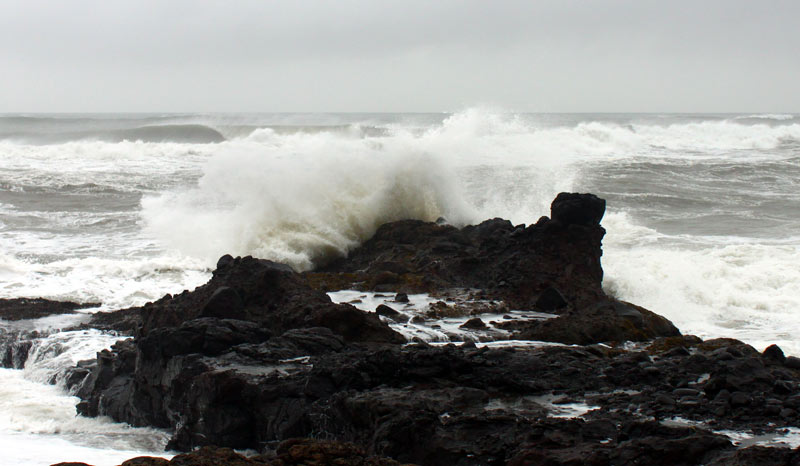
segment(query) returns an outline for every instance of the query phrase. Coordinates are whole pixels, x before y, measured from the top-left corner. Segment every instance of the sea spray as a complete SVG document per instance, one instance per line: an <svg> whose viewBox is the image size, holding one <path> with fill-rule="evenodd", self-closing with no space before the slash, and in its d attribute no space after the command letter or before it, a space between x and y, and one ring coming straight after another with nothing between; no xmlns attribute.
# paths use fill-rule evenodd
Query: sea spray
<svg viewBox="0 0 800 466"><path fill-rule="evenodd" d="M223 149L205 165L204 174L196 189L143 199L143 213L151 231L166 243L188 254L209 259L228 253L244 255L249 254L287 263L299 270L306 270L315 263L346 252L371 236L379 225L390 221L411 218L433 221L442 216L455 223L463 223L470 218L468 205L461 201L447 169L432 155L402 147L394 147L392 142L357 139L328 134L275 136L278 141L266 143L246 143Z"/></svg>

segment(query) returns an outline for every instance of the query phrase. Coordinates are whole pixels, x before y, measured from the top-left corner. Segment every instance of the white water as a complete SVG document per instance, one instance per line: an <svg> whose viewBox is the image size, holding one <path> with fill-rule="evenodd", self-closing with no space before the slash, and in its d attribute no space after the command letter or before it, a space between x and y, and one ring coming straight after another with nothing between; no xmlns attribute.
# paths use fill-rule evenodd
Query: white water
<svg viewBox="0 0 800 466"><path fill-rule="evenodd" d="M444 300L434 298L427 294L407 294L408 302L395 302L395 293L385 293L365 292L354 290L342 290L327 293L332 301L338 303L348 303L366 312L375 312L379 305L385 305L402 314L406 322L401 322L382 316L382 320L410 341L417 339L433 344L439 343L448 344L461 344L465 342L474 342L484 347L487 343L491 346L551 346L548 342L532 342L526 343L515 340L505 340L512 334L495 323L511 320L519 321L540 320L557 317L556 315L532 311L510 310L504 307L498 309L497 304L478 300L469 300L462 296ZM428 313L437 301L444 303L453 311L451 316L432 318ZM471 318L480 318L487 328L481 329L469 329L460 327ZM414 317L423 319L414 322Z"/></svg>
<svg viewBox="0 0 800 466"><path fill-rule="evenodd" d="M98 351L111 345L120 338L96 331L81 331L59 332L51 326L59 319L46 318L33 322L33 326L36 330L54 333L36 340L23 370L0 369L0 457L2 464L40 466L65 461L81 461L100 466L112 466L132 457L145 455L168 457L163 451L169 436L166 432L153 429L135 428L104 418L88 418L77 415L75 408L78 399L67 394L59 379L67 368L84 359L93 358ZM22 328L23 324L5 324L6 328ZM67 319L61 318L62 323L68 323ZM56 385L48 384L55 379Z"/></svg>
<svg viewBox="0 0 800 466"><path fill-rule="evenodd" d="M0 368L0 459L4 465L27 466L40 466L66 461L78 461L100 466L113 466L133 457L142 455L168 457L163 451L167 438L165 433L151 429L137 429L102 418L94 419L77 416L75 410L76 398L67 395L58 387L26 379L23 371Z"/></svg>

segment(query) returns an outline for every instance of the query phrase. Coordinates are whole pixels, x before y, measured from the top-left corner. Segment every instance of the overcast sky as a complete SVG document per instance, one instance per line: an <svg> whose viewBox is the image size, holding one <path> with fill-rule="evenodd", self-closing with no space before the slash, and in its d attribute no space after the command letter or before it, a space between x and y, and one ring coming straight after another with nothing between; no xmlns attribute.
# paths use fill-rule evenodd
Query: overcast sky
<svg viewBox="0 0 800 466"><path fill-rule="evenodd" d="M800 1L719 0L533 1L364 0L208 1L199 0L67 1L4 0L0 2L0 112L367 111L452 111L475 105L491 105L515 111L552 112L632 111L649 112L800 112Z"/></svg>

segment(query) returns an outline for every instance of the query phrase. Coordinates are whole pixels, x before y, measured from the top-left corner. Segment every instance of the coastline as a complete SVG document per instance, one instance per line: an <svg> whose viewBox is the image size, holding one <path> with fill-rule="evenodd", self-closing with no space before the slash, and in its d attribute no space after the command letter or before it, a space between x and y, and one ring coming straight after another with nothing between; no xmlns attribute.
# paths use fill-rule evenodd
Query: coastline
<svg viewBox="0 0 800 466"><path fill-rule="evenodd" d="M800 361L771 346L763 354L734 339L705 340L683 335L667 320L643 308L608 297L602 290L601 248L604 201L590 195L565 194L555 199L550 215L527 227L496 219L460 229L441 223L404 221L387 224L348 257L301 275L270 261L223 256L208 285L134 309L95 316L83 327L134 334L65 374L66 387L83 400L77 408L84 416L108 415L118 421L177 430L168 446L183 451L210 445L256 450L262 454L241 464L291 464L286 453L299 445L333 454L329 443L281 444L295 437L327 438L360 446L343 450L353 457L376 455L419 464L573 464L604 464L644 461L654 464L723 464L760 458L763 464L782 464L800 456L800 450L757 446L735 449L731 432L777 435L798 424ZM414 310L367 314L348 304L334 304L325 293L347 289L400 304L404 296L424 294L442 303L422 315ZM447 319L462 319L467 337L459 346L405 338L397 331L411 325L430 329ZM546 341L557 344L539 347L489 347L487 341ZM6 348L7 361L24 360L18 341ZM206 449L194 455L225 455L230 465L232 452ZM574 416L561 416L564 407L572 407Z"/></svg>

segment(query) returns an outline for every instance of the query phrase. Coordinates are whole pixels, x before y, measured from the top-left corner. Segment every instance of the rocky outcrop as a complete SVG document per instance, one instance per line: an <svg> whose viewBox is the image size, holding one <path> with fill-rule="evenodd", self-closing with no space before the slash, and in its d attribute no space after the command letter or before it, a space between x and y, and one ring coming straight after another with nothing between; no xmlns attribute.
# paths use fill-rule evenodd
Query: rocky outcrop
<svg viewBox="0 0 800 466"><path fill-rule="evenodd" d="M680 336L680 332L669 320L648 310L633 304L612 299L599 301L595 306L578 311L570 311L552 319L533 321L513 321L501 324L504 329L515 330L514 339L548 341L569 344L585 345L602 342L645 341L658 337Z"/></svg>
<svg viewBox="0 0 800 466"><path fill-rule="evenodd" d="M156 302L147 304L141 309L142 325L137 335L144 336L158 328L175 328L190 320L202 318L238 320L255 323L267 329L275 336L291 329L307 327L328 327L348 341L373 342L404 342L402 338L379 320L376 316L362 312L349 305L332 303L326 294L310 289L306 283L286 265L250 257L236 258L224 256L218 263L210 282L192 291L173 296L167 296Z"/></svg>
<svg viewBox="0 0 800 466"><path fill-rule="evenodd" d="M601 243L605 231L599 224L605 210L605 201L590 194L574 194L562 193L554 200L551 210L552 218L543 217L534 225L512 225L508 220L496 219L459 229L450 225L411 220L389 223L380 227L373 237L344 258L306 275L312 286L328 290L350 288L382 291L427 292L451 288L473 288L482 290L488 298L503 300L513 309L535 309L560 312L593 306L606 296L602 290ZM565 300L562 304L545 304L539 299L544 295L552 295L554 291Z"/></svg>
<svg viewBox="0 0 800 466"><path fill-rule="evenodd" d="M614 350L603 346L551 347L541 349L410 346L389 345L378 348L349 348L328 330L328 346L317 344L318 352L293 367L290 356L308 351L308 346L294 353L298 340L274 341L271 364L262 345L244 345L214 361L236 361L240 366L202 372L198 379L187 386L184 379L173 389L187 394L183 401L186 414L171 447L186 450L205 443L269 451L280 441L298 436L334 439L359 445L370 455L387 456L401 462L436 465L523 464L706 464L738 454L729 439L714 430L767 432L779 425L797 425L800 373L734 340L703 341L685 336L660 339L639 351ZM693 423L685 426L661 422L679 417ZM286 356L281 371L265 372ZM308 329L301 332L306 340L317 332ZM199 366L209 361L195 360Z"/></svg>
<svg viewBox="0 0 800 466"><path fill-rule="evenodd" d="M98 354L97 361L83 363L73 368L67 379L73 391L84 400L78 406L79 413L90 416L105 415L136 425L148 425L171 428L181 426L174 442L184 449L191 445L212 443L237 447L251 447L260 437L251 431L259 411L252 409L264 394L257 387L262 378L279 378L296 371L306 371L308 359L314 355L340 351L348 344L367 345L401 343L406 341L374 315L362 312L349 305L333 304L326 294L310 289L301 278L285 266L248 257L235 259L227 256L222 258L210 282L190 293L166 297L137 310L141 323L134 340L125 340ZM303 405L284 401L288 418L281 424L266 427L268 435L288 438L295 429L291 421L300 419ZM128 310L120 315L125 322L133 311ZM102 318L113 322L111 315Z"/></svg>
<svg viewBox="0 0 800 466"><path fill-rule="evenodd" d="M588 194L560 194L553 203L550 215L527 227L496 219L460 229L440 223L402 221L385 225L350 256L309 274L296 274L284 265L252 258L222 257L208 285L134 309L98 316L97 326L134 329L135 338L117 343L94 360L79 363L66 378L69 388L82 399L77 410L88 416L106 415L123 422L174 429L169 448L186 451L205 445L257 450L263 455L245 459L228 450L209 448L177 457L167 464L314 464L334 455L338 464L390 464L394 461L427 465L578 464L717 464L763 457L761 450L736 450L730 439L714 430L769 432L800 423L800 359L785 357L777 346L761 354L737 340L703 340L681 335L669 321L641 307L606 296L602 289L601 247L604 201ZM557 313L554 319L497 322L512 338L547 341L556 344L527 347L432 345L418 341L408 344L381 319L404 322L409 316L385 306L370 314L345 304L334 304L322 290L352 287L398 292L393 302L406 303L409 292L466 289L488 303L503 301L508 308ZM432 304L432 318L449 317L447 303ZM486 322L475 316L461 326L468 329L486 329ZM779 461L796 457L796 451L775 456ZM649 342L630 347L617 344L626 341ZM676 417L692 423L665 422Z"/></svg>

